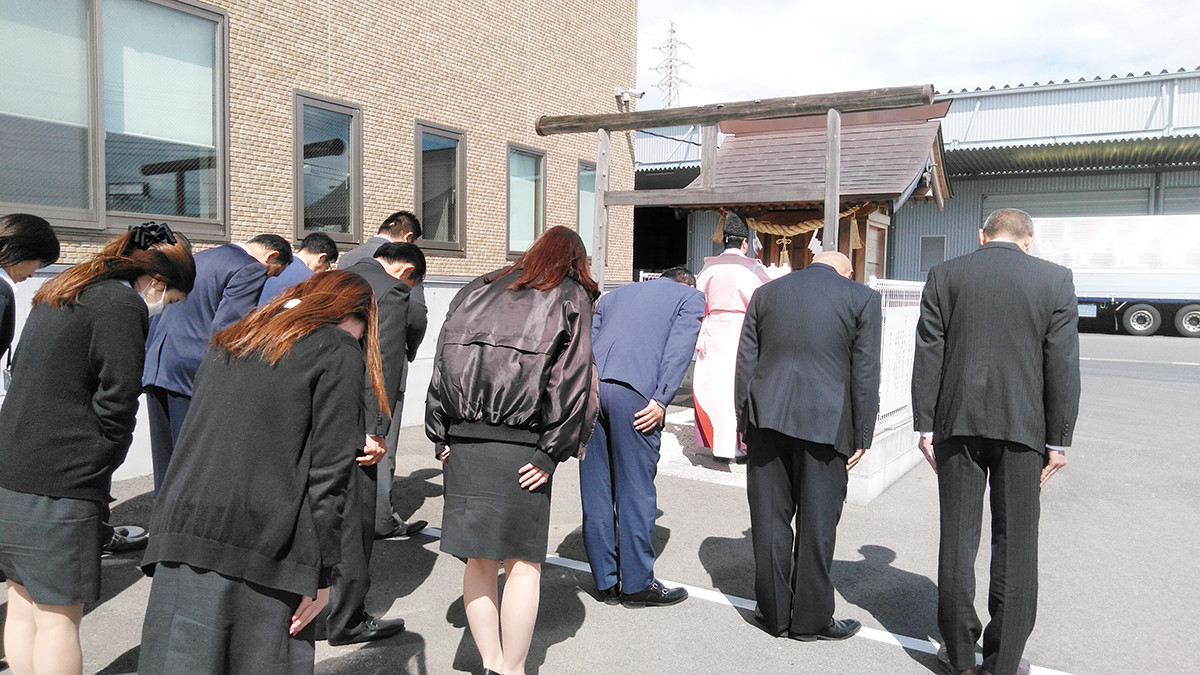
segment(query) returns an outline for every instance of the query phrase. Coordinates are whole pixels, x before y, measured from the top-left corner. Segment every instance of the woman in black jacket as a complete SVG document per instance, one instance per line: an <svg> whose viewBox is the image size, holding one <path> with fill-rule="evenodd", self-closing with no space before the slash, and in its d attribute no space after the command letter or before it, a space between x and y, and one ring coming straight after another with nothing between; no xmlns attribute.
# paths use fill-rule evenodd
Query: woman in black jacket
<svg viewBox="0 0 1200 675"><path fill-rule="evenodd" d="M5 640L8 661L17 675L36 672L82 672L82 660L78 635L83 603L99 599L102 516L107 510L112 473L123 461L130 444L137 410L150 306L182 300L193 285L195 269L189 246L163 225L145 225L109 242L97 256L56 276L39 289L13 361L13 384L0 411L0 571L7 578L8 600Z"/></svg>
<svg viewBox="0 0 1200 675"><path fill-rule="evenodd" d="M15 284L29 278L38 269L56 262L60 254L60 246L54 231L46 220L30 214L10 214L0 216L0 278L4 283L0 283L0 355L8 351L14 338L16 321L15 300ZM12 362L6 358L5 368Z"/></svg>
<svg viewBox="0 0 1200 675"><path fill-rule="evenodd" d="M153 513L143 568L154 577L143 627L139 673L312 673L314 666L314 632L309 623L327 602L331 570L339 560L339 543L346 489L364 437L363 376L380 401L386 401L379 354L376 304L368 282L347 270L320 273L296 285L214 337L213 345L197 373L193 399Z"/></svg>
<svg viewBox="0 0 1200 675"><path fill-rule="evenodd" d="M427 403L426 430L446 466L442 550L467 560L463 584L464 603L471 632L488 672L523 673L537 615L541 564L546 558L549 522L551 475L558 463L583 451L592 433L598 408L591 351L592 305L598 290L590 276L586 251L576 232L556 226L544 233L514 265L471 281L453 300L441 333ZM501 614L496 577L502 563L505 569L504 610Z"/></svg>

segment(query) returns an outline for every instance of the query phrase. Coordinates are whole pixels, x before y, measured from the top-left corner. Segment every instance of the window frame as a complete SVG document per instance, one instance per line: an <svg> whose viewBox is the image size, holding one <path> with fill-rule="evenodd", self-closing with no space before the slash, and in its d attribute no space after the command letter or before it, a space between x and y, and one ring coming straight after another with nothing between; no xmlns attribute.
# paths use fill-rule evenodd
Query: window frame
<svg viewBox="0 0 1200 675"><path fill-rule="evenodd" d="M547 174L547 156L545 150L509 141L506 145L505 161L506 169L505 175L506 203L505 236L507 257L511 259L518 259L526 251L514 251L511 245L511 217L512 205L511 182L511 155L515 152L533 156L538 159L541 189L535 207L534 240L545 230L548 179Z"/></svg>
<svg viewBox="0 0 1200 675"><path fill-rule="evenodd" d="M455 202L456 232L456 243L429 239L423 235L420 241L422 250L435 255L455 257L466 257L467 210L466 131L422 120L416 120L414 124L414 211L425 232L423 206L423 160L422 135L426 133L455 141L457 145L455 154L457 190Z"/></svg>
<svg viewBox="0 0 1200 675"><path fill-rule="evenodd" d="M139 0L210 21L215 24L214 102L213 129L217 192L217 217L213 219L154 213L110 211L107 206L107 198L103 79L104 59L103 28L103 0L83 0L87 15L86 28L88 63L88 180L90 208L80 209L8 202L0 202L0 213L29 212L45 218L58 230L76 234L109 236L122 233L131 225L153 220L167 221L175 231L197 241L229 241L230 237L229 65L230 57L229 16L226 10L194 0Z"/></svg>
<svg viewBox="0 0 1200 675"><path fill-rule="evenodd" d="M303 240L307 235L317 231L304 229L303 158L303 107L308 106L347 115L351 118L350 140L351 206L351 225L349 233L324 232L339 244L356 244L363 241L363 108L358 104L294 88L292 95L293 119L293 141L292 145L293 165L293 233L296 240Z"/></svg>
<svg viewBox="0 0 1200 675"><path fill-rule="evenodd" d="M918 257L918 267L920 273L926 273L934 266L946 260L946 251L947 235L921 235L919 240ZM941 259L928 266L924 266L925 239L941 239L942 252Z"/></svg>

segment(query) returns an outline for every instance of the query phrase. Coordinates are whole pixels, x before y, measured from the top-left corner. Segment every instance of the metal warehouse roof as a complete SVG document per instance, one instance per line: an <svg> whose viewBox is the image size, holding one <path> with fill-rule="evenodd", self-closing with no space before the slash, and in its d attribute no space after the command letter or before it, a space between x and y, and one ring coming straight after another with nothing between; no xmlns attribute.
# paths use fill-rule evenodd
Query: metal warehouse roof
<svg viewBox="0 0 1200 675"><path fill-rule="evenodd" d="M1079 142L1071 143L968 148L946 153L945 166L949 177L963 177L1013 174L1064 173L1105 170L1133 170L1151 168L1183 168L1200 167L1200 135L1178 136Z"/></svg>

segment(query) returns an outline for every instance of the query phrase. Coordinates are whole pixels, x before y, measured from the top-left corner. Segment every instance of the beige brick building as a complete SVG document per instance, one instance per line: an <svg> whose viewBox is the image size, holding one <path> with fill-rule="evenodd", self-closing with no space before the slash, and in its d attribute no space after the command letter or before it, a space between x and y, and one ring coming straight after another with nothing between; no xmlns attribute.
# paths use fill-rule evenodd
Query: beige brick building
<svg viewBox="0 0 1200 675"><path fill-rule="evenodd" d="M525 245L508 243L510 221L532 214L527 230L580 223L580 171L596 160L594 135L538 137L533 128L538 116L620 111L614 91L636 82L636 0L609 3L449 0L323 2L316 0L63 0L70 10L25 0L0 9L0 30L13 50L21 39L46 54L26 54L0 69L0 85L22 84L0 99L0 141L23 150L0 161L0 212L29 211L51 219L65 244L62 262L73 263L97 249L95 245L133 222L159 219L190 235L198 248L270 232L296 242L310 222L297 212L324 208L302 193L314 173L328 178L323 194L347 199L330 231L346 248L372 235L387 214L410 209L429 221L418 193L422 142L418 122L437 133L449 129L458 146L454 243L425 246L432 276L469 277L501 266ZM299 138L299 122L312 112L348 122L344 146L332 153L335 170L309 159L309 137ZM609 220L607 279L629 280L632 266L632 211L614 208ZM615 133L612 144L611 189L633 189L632 139ZM511 204L513 149L541 173L527 184L536 200L530 208ZM59 114L64 100L77 112Z"/></svg>

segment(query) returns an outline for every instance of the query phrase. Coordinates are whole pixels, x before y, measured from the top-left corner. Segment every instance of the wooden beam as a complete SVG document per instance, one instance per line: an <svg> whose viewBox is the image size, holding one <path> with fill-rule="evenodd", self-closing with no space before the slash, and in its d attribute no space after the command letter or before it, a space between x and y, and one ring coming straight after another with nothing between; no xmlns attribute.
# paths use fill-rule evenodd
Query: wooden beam
<svg viewBox="0 0 1200 675"><path fill-rule="evenodd" d="M605 129L597 130L598 145L596 162L594 211L591 274L603 293L605 280L606 265L607 217L606 197L608 193L610 162L610 133Z"/></svg>
<svg viewBox="0 0 1200 675"><path fill-rule="evenodd" d="M717 126L713 124L704 124L701 129L701 155L700 188L711 188L715 186L715 165L718 141Z"/></svg>
<svg viewBox="0 0 1200 675"><path fill-rule="evenodd" d="M788 97L677 108L591 115L541 116L534 127L541 136L570 133L591 133L603 128L612 131L626 131L679 125L712 124L731 119L769 119L822 114L831 107L845 113L910 107L932 103L934 92L932 85L872 89L793 97Z"/></svg>
<svg viewBox="0 0 1200 675"><path fill-rule="evenodd" d="M827 112L826 165L824 208L824 230L822 234L823 251L839 251L839 242L840 186L840 144L841 116L838 110L830 108Z"/></svg>
<svg viewBox="0 0 1200 675"><path fill-rule="evenodd" d="M606 192L603 200L605 205L693 207L750 204L787 204L801 202L821 202L826 194L822 184L792 184L788 185L768 185L670 189Z"/></svg>

